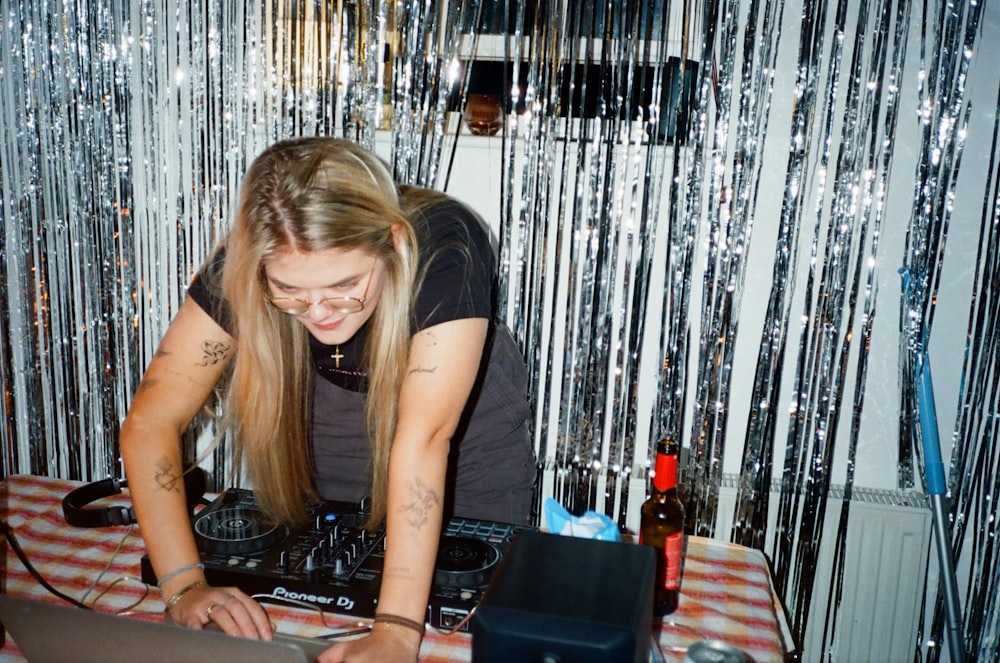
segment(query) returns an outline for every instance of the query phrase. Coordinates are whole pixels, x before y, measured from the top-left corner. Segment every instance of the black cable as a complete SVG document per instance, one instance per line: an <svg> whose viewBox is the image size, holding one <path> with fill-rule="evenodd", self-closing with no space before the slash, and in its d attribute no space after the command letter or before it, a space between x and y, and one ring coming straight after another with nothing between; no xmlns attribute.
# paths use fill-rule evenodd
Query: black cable
<svg viewBox="0 0 1000 663"><path fill-rule="evenodd" d="M314 638L320 640L329 640L356 635L360 635L370 633L372 629L370 626L362 626L347 630L334 632L317 636Z"/></svg>
<svg viewBox="0 0 1000 663"><path fill-rule="evenodd" d="M38 572L31 563L16 540L13 530L5 520L0 520L0 529L2 529L5 537L13 550L26 569L43 587L56 596L80 608L91 610L89 606L61 592L48 583Z"/></svg>

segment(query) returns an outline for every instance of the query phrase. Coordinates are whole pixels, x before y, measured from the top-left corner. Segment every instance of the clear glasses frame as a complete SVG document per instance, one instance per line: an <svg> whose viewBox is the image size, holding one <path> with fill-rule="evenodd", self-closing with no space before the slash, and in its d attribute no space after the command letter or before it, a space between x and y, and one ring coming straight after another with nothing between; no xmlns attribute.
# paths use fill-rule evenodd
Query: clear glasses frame
<svg viewBox="0 0 1000 663"><path fill-rule="evenodd" d="M269 293L265 293L265 299L272 307L281 312L290 315L303 315L313 306L319 306L334 312L348 314L363 311L373 276L375 265L373 264L364 292L360 297L346 296L327 297L315 302L296 298L284 297L275 297Z"/></svg>

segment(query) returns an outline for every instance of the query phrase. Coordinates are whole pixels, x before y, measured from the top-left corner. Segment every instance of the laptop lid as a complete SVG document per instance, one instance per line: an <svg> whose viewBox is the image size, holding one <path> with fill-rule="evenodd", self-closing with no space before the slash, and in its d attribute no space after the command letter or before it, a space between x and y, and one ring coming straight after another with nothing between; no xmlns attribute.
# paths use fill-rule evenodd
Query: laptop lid
<svg viewBox="0 0 1000 663"><path fill-rule="evenodd" d="M0 594L0 618L9 636L29 661L78 663L91 661L133 663L174 663L181 661L216 663L227 661L270 663L310 663L330 644L323 641L278 634L269 642L231 636L219 632L190 629L168 623L160 623Z"/></svg>

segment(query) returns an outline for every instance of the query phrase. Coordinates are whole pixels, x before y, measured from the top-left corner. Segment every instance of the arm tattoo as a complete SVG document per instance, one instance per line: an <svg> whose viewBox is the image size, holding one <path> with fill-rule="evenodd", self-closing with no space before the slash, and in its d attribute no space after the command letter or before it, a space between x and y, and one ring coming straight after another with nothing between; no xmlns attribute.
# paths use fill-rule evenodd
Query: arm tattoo
<svg viewBox="0 0 1000 663"><path fill-rule="evenodd" d="M180 492L179 486L180 478L173 469L172 464L164 459L160 462L156 472L155 478L158 485L166 491L175 493Z"/></svg>
<svg viewBox="0 0 1000 663"><path fill-rule="evenodd" d="M429 348L436 347L438 344L435 335L431 332L425 332L421 338L424 345ZM436 366L432 367L415 366L409 369L409 374L414 374L423 373L432 374L436 372L437 368Z"/></svg>
<svg viewBox="0 0 1000 663"><path fill-rule="evenodd" d="M405 513L406 520L414 529L419 530L427 523L431 509L440 503L440 498L420 477L414 477L408 487L409 502L399 509Z"/></svg>
<svg viewBox="0 0 1000 663"><path fill-rule="evenodd" d="M395 578L399 579L408 580L414 579L410 568L401 566L393 566L384 569L383 573L385 577Z"/></svg>
<svg viewBox="0 0 1000 663"><path fill-rule="evenodd" d="M205 341L202 343L203 355L202 360L199 366L206 367L210 365L216 365L227 358L233 346L222 342L212 341Z"/></svg>

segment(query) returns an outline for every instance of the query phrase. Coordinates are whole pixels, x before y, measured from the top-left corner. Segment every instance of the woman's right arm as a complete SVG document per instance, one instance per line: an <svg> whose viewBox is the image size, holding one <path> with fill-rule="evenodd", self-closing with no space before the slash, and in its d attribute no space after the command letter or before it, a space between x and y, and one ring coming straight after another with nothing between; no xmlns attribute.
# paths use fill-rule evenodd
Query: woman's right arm
<svg viewBox="0 0 1000 663"><path fill-rule="evenodd" d="M189 627L200 628L213 621L226 633L271 639L271 627L266 613L252 598L236 588L213 588L201 584L204 580L185 498L182 471L181 437L212 392L235 352L235 341L192 300L187 299L170 325L142 379L121 428L120 443L131 498L151 563L158 577L162 579L161 590L165 602L181 593L169 611L171 620Z"/></svg>

